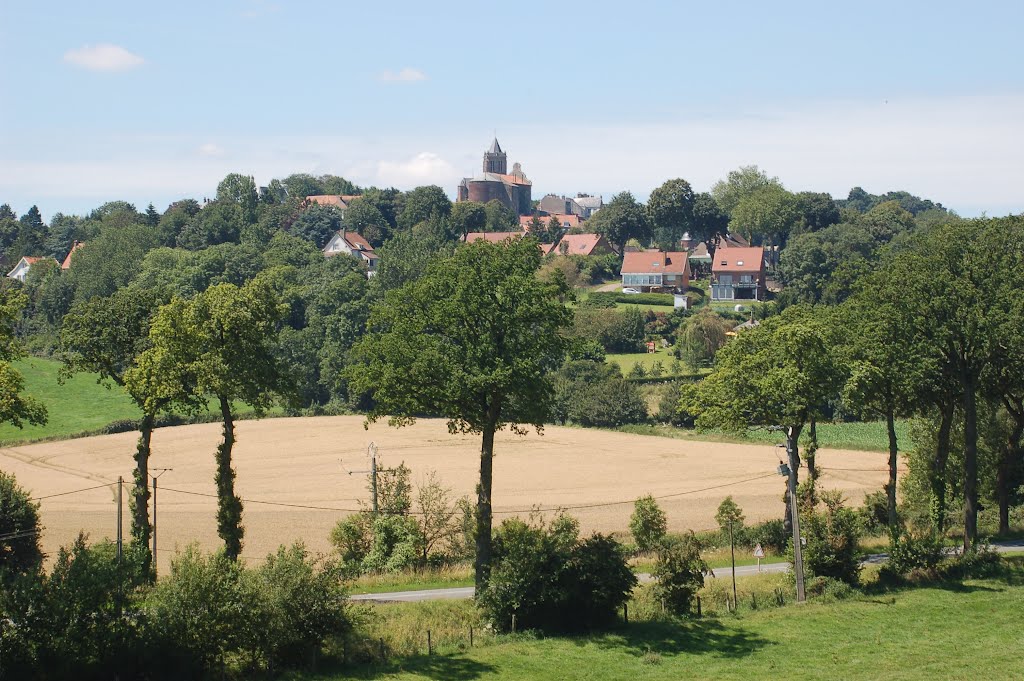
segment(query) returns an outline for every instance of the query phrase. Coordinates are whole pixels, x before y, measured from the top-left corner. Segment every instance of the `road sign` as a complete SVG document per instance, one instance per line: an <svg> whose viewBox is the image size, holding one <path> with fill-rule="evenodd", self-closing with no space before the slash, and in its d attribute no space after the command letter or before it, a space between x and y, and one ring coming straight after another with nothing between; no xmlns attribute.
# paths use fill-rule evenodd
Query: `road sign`
<svg viewBox="0 0 1024 681"><path fill-rule="evenodd" d="M765 553L763 549L759 543L754 548L753 556L757 558L765 558Z"/></svg>

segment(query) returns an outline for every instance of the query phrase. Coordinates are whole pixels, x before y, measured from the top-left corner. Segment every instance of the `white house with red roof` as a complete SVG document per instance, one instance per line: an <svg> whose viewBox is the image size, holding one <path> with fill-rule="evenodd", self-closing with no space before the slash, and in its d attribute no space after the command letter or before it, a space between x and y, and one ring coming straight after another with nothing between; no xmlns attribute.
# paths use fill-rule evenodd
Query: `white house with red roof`
<svg viewBox="0 0 1024 681"><path fill-rule="evenodd" d="M642 291L663 290L671 290L682 293L689 287L690 274L688 252L664 252L656 250L625 252L621 269L622 283L623 288L634 288Z"/></svg>
<svg viewBox="0 0 1024 681"><path fill-rule="evenodd" d="M343 229L335 234L328 242L323 249L324 255L328 257L343 254L358 258L366 264L369 278L375 275L379 258L370 244L360 235L356 232L347 231Z"/></svg>
<svg viewBox="0 0 1024 681"><path fill-rule="evenodd" d="M732 246L716 248L712 263L711 300L716 301L753 300L764 300L766 292L766 268L764 258L764 249L760 247L737 247Z"/></svg>
<svg viewBox="0 0 1024 681"><path fill-rule="evenodd" d="M33 265L41 261L48 260L55 262L54 258L30 256L23 256L14 267L6 276L24 283L26 276Z"/></svg>

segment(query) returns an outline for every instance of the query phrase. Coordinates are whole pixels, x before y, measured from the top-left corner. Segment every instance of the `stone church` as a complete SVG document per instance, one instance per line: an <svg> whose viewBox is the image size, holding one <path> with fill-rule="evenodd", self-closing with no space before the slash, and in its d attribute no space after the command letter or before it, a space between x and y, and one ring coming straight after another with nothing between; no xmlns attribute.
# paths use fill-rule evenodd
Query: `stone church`
<svg viewBox="0 0 1024 681"><path fill-rule="evenodd" d="M495 138L488 151L484 153L482 173L472 178L465 178L459 183L456 200L486 203L492 200L498 200L519 215L529 215L532 211L532 183L524 174L519 163L515 163L511 173L507 173L507 156Z"/></svg>

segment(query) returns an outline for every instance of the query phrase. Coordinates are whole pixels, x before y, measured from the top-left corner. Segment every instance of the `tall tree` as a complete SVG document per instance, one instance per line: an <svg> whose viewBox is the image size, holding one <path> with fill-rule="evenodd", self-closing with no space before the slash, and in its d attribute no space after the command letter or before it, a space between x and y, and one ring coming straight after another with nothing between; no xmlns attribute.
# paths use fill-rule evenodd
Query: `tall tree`
<svg viewBox="0 0 1024 681"><path fill-rule="evenodd" d="M714 198L710 193L700 193L695 196L693 206L693 219L691 225L691 237L697 241L710 244L715 242L728 233L728 215L723 212Z"/></svg>
<svg viewBox="0 0 1024 681"><path fill-rule="evenodd" d="M796 197L779 185L769 184L744 195L731 211L730 231L741 234L752 243L756 240L769 245L783 244L800 216Z"/></svg>
<svg viewBox="0 0 1024 681"><path fill-rule="evenodd" d="M433 217L442 218L448 218L452 209L452 203L442 189L435 185L418 187L405 194L403 207L398 217L398 227L404 230L410 229L414 226Z"/></svg>
<svg viewBox="0 0 1024 681"><path fill-rule="evenodd" d="M613 196L612 200L587 221L595 232L604 235L617 249L620 254L630 239L636 239L646 246L653 236L653 232L647 210L642 204L638 203L630 192L624 191Z"/></svg>
<svg viewBox="0 0 1024 681"><path fill-rule="evenodd" d="M26 297L21 293L9 287L0 287L0 422L10 423L21 428L25 422L35 425L43 425L47 419L47 410L43 404L31 397L23 395L24 380L20 372L11 365L13 361L24 356L24 350L15 337L15 329L26 302Z"/></svg>
<svg viewBox="0 0 1024 681"><path fill-rule="evenodd" d="M160 305L168 301L160 289L141 289L125 287L108 297L96 297L78 304L65 316L60 333L60 352L63 362L61 379L82 371L97 373L97 382L103 384L110 382L124 388L143 413L139 428L140 434L135 452L134 491L131 502L131 535L145 555L149 555L150 527L148 512L149 490L149 462L151 454L151 441L157 413L172 401L170 396L154 399L149 384L130 375L140 355L149 347L150 324ZM180 403L188 398L187 393L180 392L175 396Z"/></svg>
<svg viewBox="0 0 1024 681"><path fill-rule="evenodd" d="M460 246L451 257L440 257L431 262L424 276L390 293L372 310L367 334L352 351L357 363L346 374L355 391L369 393L375 403L367 418L372 421L387 415L392 426L407 425L418 415L430 414L445 417L451 433L479 433L482 437L477 506L475 581L480 594L487 585L491 560L492 481L495 432L506 427L521 433L531 424L539 431L548 418L554 390L549 375L561 362L567 345L563 332L571 322L571 312L558 299L567 294L565 284L541 281L537 276L542 256L534 238L523 238L496 244L480 241Z"/></svg>
<svg viewBox="0 0 1024 681"><path fill-rule="evenodd" d="M655 239L662 249L668 251L678 250L680 240L684 233L693 233L694 205L696 196L690 184L685 179L673 179L665 182L651 193L646 206L653 225Z"/></svg>
<svg viewBox="0 0 1024 681"><path fill-rule="evenodd" d="M314 205L304 209L291 227L291 234L310 241L319 249L323 249L333 236L342 229L344 222L342 212L334 206L326 206Z"/></svg>
<svg viewBox="0 0 1024 681"><path fill-rule="evenodd" d="M478 202L462 201L452 205L450 220L452 229L465 237L468 233L484 231L487 225L488 217L484 205Z"/></svg>
<svg viewBox="0 0 1024 681"><path fill-rule="evenodd" d="M497 232L520 231L519 223L517 214L500 201L492 199L484 205L486 220L486 231Z"/></svg>
<svg viewBox="0 0 1024 681"><path fill-rule="evenodd" d="M159 310L150 327L150 347L139 358L131 380L148 385L150 402L176 399L185 385L194 399L210 396L217 401L223 421L223 440L215 455L218 504L217 521L219 536L224 540L226 555L234 561L241 552L244 533L242 525L242 502L234 490L235 471L231 464L235 439L233 402L244 402L260 412L271 405L274 392L284 387L285 380L273 350L278 332L278 325L287 310L268 285L258 279L241 287L226 283L213 286L190 300L175 298Z"/></svg>
<svg viewBox="0 0 1024 681"><path fill-rule="evenodd" d="M257 189L253 177L231 172L218 184L216 197L217 201L235 203L241 208L244 220L248 223L255 222L257 207L259 200Z"/></svg>
<svg viewBox="0 0 1024 681"><path fill-rule="evenodd" d="M777 177L770 177L755 165L743 166L736 170L729 172L726 179L718 182L712 187L711 193L719 206L725 213L730 215L745 197L761 189L772 186L782 188L781 184Z"/></svg>
<svg viewBox="0 0 1024 681"><path fill-rule="evenodd" d="M363 199L356 199L349 206L344 215L344 223L347 229L355 231L361 235L376 249L389 239L392 233L392 227L385 217L375 205Z"/></svg>

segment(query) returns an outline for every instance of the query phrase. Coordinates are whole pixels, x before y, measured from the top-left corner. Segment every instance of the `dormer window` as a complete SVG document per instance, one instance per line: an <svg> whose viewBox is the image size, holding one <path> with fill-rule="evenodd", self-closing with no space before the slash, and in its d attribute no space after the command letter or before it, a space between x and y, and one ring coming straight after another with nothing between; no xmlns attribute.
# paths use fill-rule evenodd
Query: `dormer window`
<svg viewBox="0 0 1024 681"><path fill-rule="evenodd" d="M737 262L737 266L742 266L744 265L744 261L740 260L738 261Z"/></svg>
<svg viewBox="0 0 1024 681"><path fill-rule="evenodd" d="M728 262L724 260L719 263L723 266L727 266Z"/></svg>

